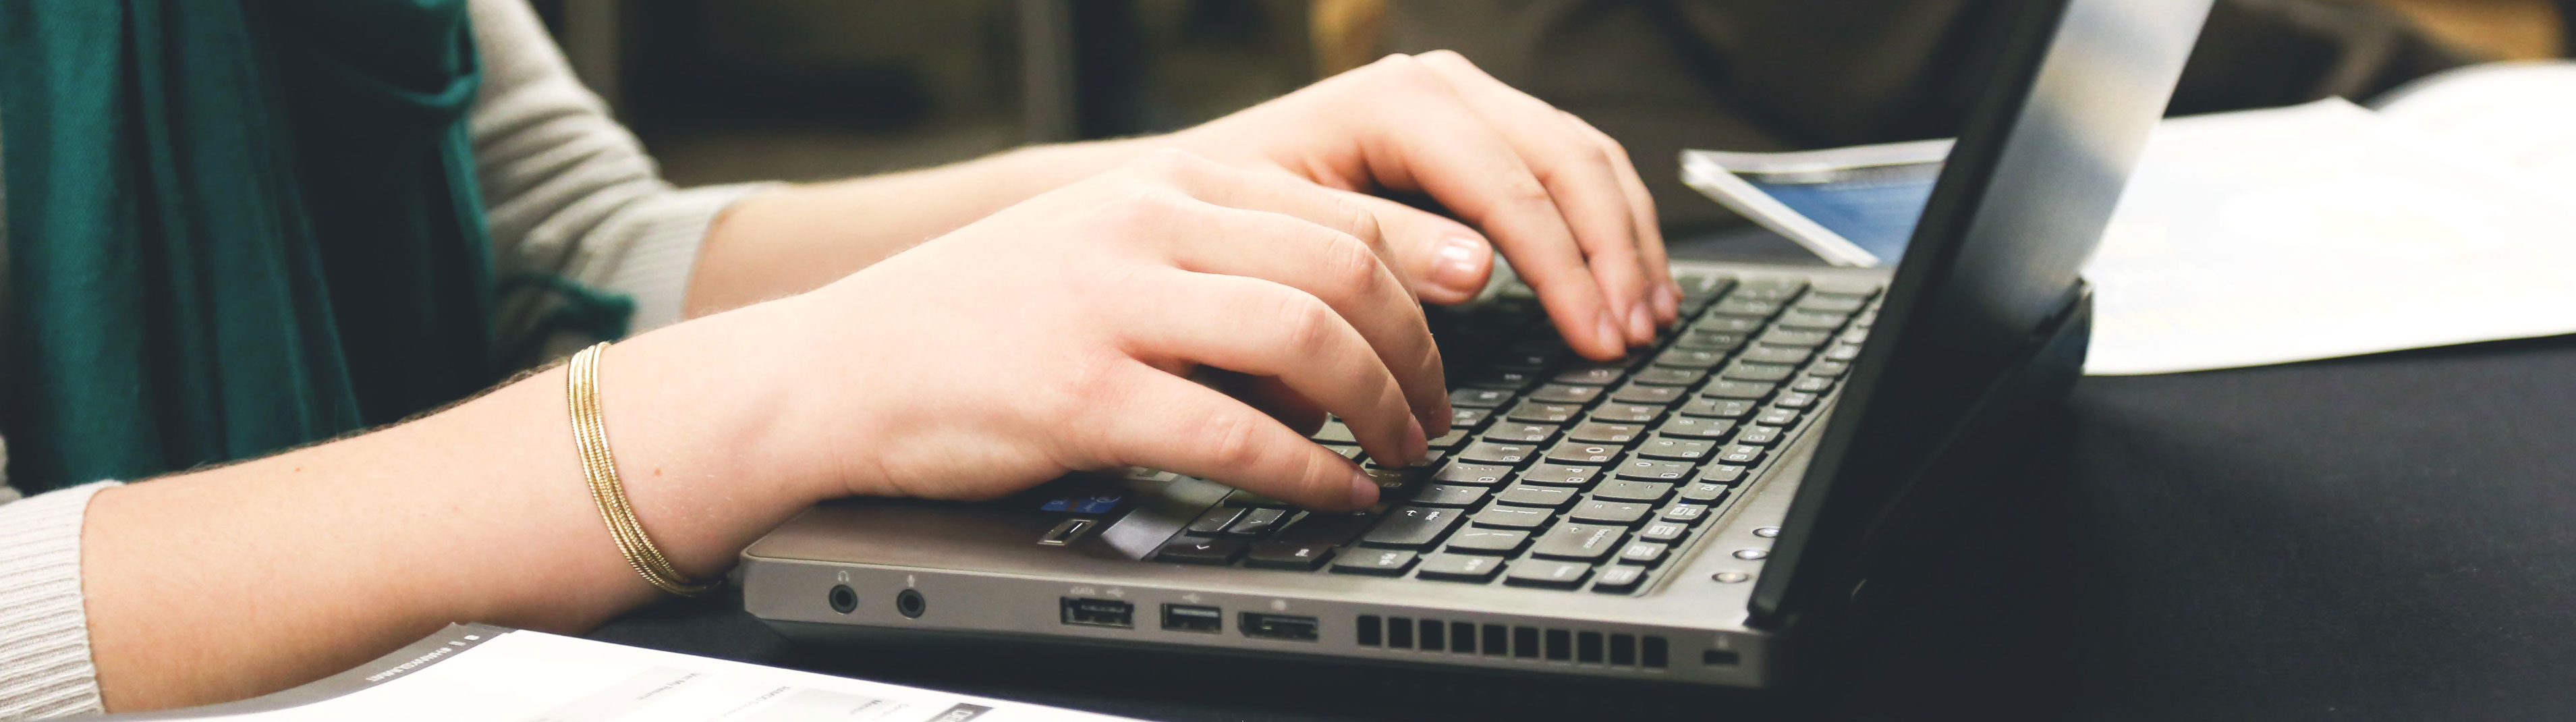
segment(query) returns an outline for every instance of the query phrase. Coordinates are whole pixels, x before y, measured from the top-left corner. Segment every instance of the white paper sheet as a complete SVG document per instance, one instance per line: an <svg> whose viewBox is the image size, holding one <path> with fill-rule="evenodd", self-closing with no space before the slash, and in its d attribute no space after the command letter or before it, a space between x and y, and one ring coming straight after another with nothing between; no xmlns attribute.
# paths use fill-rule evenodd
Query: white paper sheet
<svg viewBox="0 0 2576 722"><path fill-rule="evenodd" d="M478 634L451 629L456 640L425 653L416 669L395 664L375 674L400 676L346 694L287 709L195 719L267 722L379 722L477 720L536 722L952 722L1106 721L1120 718L767 667L526 631Z"/></svg>
<svg viewBox="0 0 2576 722"><path fill-rule="evenodd" d="M2153 137L2086 276L2098 286L2097 319L2087 371L2094 374L2145 374L2260 365L2443 345L2576 332L2576 200L2556 195L2493 164L2462 161L2366 110L2339 99L2288 108L2169 120Z"/></svg>

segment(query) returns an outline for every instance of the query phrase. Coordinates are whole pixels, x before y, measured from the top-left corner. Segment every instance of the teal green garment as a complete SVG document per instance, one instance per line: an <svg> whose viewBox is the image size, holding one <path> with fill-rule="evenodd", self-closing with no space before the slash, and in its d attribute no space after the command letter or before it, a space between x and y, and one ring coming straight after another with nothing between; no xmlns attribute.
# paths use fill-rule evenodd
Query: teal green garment
<svg viewBox="0 0 2576 722"><path fill-rule="evenodd" d="M0 168L5 173L9 281L5 424L9 482L32 491L107 478L132 479L261 454L388 422L464 397L494 381L490 253L464 122L480 80L464 0L5 0L0 7Z"/></svg>

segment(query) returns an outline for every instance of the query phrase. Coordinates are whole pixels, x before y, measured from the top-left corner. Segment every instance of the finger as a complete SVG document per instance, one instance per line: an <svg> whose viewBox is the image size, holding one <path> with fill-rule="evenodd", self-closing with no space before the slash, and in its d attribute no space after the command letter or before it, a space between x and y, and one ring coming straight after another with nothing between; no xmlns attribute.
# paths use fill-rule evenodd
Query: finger
<svg viewBox="0 0 2576 722"><path fill-rule="evenodd" d="M1418 56L1422 63L1449 83L1457 97L1495 128L1545 186L1574 234L1608 303L1626 329L1630 343L1643 344L1652 341L1657 324L1652 306L1652 283L1639 255L1639 237L1633 226L1634 217L1616 171L1600 144L1566 121L1565 113L1494 79L1454 52L1436 51Z"/></svg>
<svg viewBox="0 0 2576 722"><path fill-rule="evenodd" d="M1106 466L1140 466L1220 481L1232 486L1320 510L1351 510L1367 507L1377 499L1377 485L1347 459L1307 439L1277 421L1224 394L1142 366L1133 367L1117 382L1117 400L1093 428L1096 448Z"/></svg>
<svg viewBox="0 0 2576 722"><path fill-rule="evenodd" d="M1402 387L1347 319L1319 298L1289 286L1258 278L1172 270L1139 278L1166 293L1132 296L1123 318L1135 320L1120 331L1135 358L1157 366L1176 360L1277 379L1281 384L1341 418L1371 457L1412 463L1424 459L1428 430L1414 417Z"/></svg>
<svg viewBox="0 0 2576 722"><path fill-rule="evenodd" d="M1325 188L1303 178L1284 171L1257 172L1231 167L1180 150L1162 149L1138 160L1137 167L1193 197L1219 206L1277 213L1290 216L1358 238L1388 263L1395 263L1396 256L1386 243L1378 217L1369 209L1349 199L1364 196ZM1398 278L1410 291L1410 280L1399 274Z"/></svg>
<svg viewBox="0 0 2576 722"><path fill-rule="evenodd" d="M1610 360L1626 354L1628 336L1589 268L1583 252L1546 187L1498 133L1455 96L1447 81L1409 57L1398 55L1379 62L1394 65L1388 75L1416 85L1404 95L1421 99L1407 104L1377 103L1353 109L1345 135L1360 138L1363 160L1379 184L1396 190L1425 192L1462 218L1484 230L1541 298L1556 326L1574 349L1593 359Z"/></svg>
<svg viewBox="0 0 2576 722"><path fill-rule="evenodd" d="M1192 200L1187 231L1164 230L1166 260L1187 271L1257 278L1288 286L1322 301L1366 341L1364 357L1391 371L1417 424L1435 434L1446 433L1450 414L1442 362L1421 309L1404 282L1387 264L1382 244L1374 247L1346 233L1275 212L1226 207Z"/></svg>
<svg viewBox="0 0 2576 722"><path fill-rule="evenodd" d="M1493 248L1486 238L1465 225L1439 215L1387 199L1351 192L1334 190L1351 201L1369 209L1378 219L1386 244L1396 256L1395 266L1411 281L1415 296L1426 302L1449 305L1472 301L1490 280L1493 267Z"/></svg>
<svg viewBox="0 0 2576 722"><path fill-rule="evenodd" d="M1627 199L1632 219L1632 227L1637 235L1641 263L1653 288L1650 294L1659 318L1668 324L1678 320L1680 287L1671 274L1670 261L1652 196L1624 147L1607 134L1570 113L1563 116L1603 148L1604 155L1611 160Z"/></svg>

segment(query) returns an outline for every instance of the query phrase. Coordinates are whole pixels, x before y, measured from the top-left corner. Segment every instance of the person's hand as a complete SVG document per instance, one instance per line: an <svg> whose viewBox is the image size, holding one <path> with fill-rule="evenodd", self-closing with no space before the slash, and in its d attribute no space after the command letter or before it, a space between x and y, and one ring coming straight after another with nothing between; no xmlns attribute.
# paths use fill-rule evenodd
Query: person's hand
<svg viewBox="0 0 2576 722"><path fill-rule="evenodd" d="M838 479L850 494L972 499L1000 496L1070 471L1140 465L1208 478L1315 508L1348 510L1375 502L1376 486L1345 458L1304 438L1327 411L1342 418L1372 458L1415 462L1425 457L1426 437L1446 433L1449 417L1440 359L1406 280L1393 270L1374 215L1348 198L1282 175L1241 170L1176 151L1159 151L1110 172L1032 198L813 292L777 302L811 349L787 363L800 388L781 422L780 450L820 456L812 475ZM1249 377L1243 400L1190 380L1203 366Z"/></svg>
<svg viewBox="0 0 2576 722"><path fill-rule="evenodd" d="M1499 82L1452 51L1390 57L1196 128L1140 142L1178 147L1233 165L1285 171L1337 190L1374 212L1420 298L1437 303L1464 302L1483 286L1491 270L1491 239L1539 295L1559 330L1573 348L1594 359L1615 358L1677 318L1680 290L1671 277L1652 202L1623 147L1583 121ZM1446 218L1365 193L1380 190L1425 195L1486 234Z"/></svg>

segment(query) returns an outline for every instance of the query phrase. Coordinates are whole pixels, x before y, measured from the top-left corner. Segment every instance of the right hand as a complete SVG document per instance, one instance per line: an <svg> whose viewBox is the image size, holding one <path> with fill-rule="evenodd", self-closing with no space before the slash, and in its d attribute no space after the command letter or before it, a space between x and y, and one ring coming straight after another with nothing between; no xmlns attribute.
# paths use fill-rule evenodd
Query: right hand
<svg viewBox="0 0 2576 722"><path fill-rule="evenodd" d="M789 360L801 387L784 441L851 494L977 500L1005 495L1071 471L1142 465L1207 478L1318 509L1353 509L1374 503L1378 488L1349 460L1304 438L1322 411L1340 416L1372 459L1423 459L1427 437L1447 433L1449 413L1440 359L1416 300L1366 209L1318 186L1281 174L1238 170L1177 151L1161 151L1102 175L1045 193L807 294L785 300L812 352ZM1204 366L1253 377L1246 398L1232 397L1186 378Z"/></svg>

